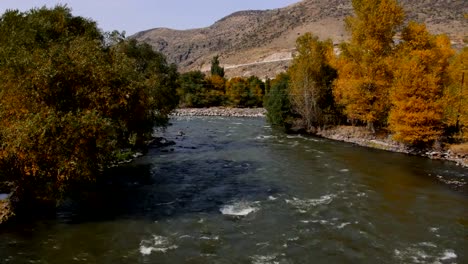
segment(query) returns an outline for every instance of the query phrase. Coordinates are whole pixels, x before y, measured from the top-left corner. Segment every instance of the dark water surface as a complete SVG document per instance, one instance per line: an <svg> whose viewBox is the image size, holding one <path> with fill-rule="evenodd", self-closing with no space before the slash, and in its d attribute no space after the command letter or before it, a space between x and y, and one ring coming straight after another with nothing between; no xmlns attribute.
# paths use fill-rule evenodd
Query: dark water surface
<svg viewBox="0 0 468 264"><path fill-rule="evenodd" d="M165 133L165 137L176 141L176 145L158 149L151 149L148 155L129 165L113 170L116 180L104 191L98 193L91 204L79 206L74 205L64 206L54 219L25 221L0 229L0 263L291 263L468 263L468 194L466 186L468 171L449 163L358 147L353 145L304 136L289 136L273 130L261 119L225 118L177 118Z"/></svg>

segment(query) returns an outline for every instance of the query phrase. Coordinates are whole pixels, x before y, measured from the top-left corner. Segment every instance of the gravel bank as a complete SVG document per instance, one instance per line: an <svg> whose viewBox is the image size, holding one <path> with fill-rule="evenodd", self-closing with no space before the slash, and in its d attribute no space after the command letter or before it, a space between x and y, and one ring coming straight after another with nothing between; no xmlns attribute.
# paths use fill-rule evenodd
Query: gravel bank
<svg viewBox="0 0 468 264"><path fill-rule="evenodd" d="M362 146L385 150L389 151L421 156L433 159L448 160L457 163L458 166L468 167L468 155L459 155L448 150L437 150L431 149L427 150L423 150L412 148L391 139L391 136L379 136L372 133L363 127L342 126L338 126L333 128L317 132L317 135L326 138L346 142L353 143Z"/></svg>
<svg viewBox="0 0 468 264"><path fill-rule="evenodd" d="M186 108L176 109L172 115L173 116L214 116L235 117L264 117L266 114L266 110L263 108L237 108L215 107L209 108Z"/></svg>

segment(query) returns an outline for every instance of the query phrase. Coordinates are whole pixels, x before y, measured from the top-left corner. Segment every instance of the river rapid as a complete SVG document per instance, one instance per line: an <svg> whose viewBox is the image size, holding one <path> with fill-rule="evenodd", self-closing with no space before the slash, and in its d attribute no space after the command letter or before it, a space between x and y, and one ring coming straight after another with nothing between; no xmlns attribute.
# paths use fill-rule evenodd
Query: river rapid
<svg viewBox="0 0 468 264"><path fill-rule="evenodd" d="M273 129L261 118L185 117L176 117L161 135L177 144L159 148L151 148L147 155L109 172L113 180L89 198L90 202L86 204L65 203L53 218L23 219L0 229L0 263L250 263L254 264L285 263L468 263L468 170L450 163L360 147L350 144L301 135L287 135Z"/></svg>

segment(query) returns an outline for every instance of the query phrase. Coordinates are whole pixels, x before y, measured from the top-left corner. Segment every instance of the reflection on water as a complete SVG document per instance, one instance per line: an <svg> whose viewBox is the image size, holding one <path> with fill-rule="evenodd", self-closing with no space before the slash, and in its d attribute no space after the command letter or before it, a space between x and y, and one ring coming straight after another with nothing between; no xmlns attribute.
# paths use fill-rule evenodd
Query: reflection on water
<svg viewBox="0 0 468 264"><path fill-rule="evenodd" d="M287 135L274 131L261 119L225 118L179 118L163 133L166 138L176 141L176 145L161 149L151 149L147 155L128 165L109 171L110 180L89 194L89 202L78 204L68 203L61 208L53 219L25 220L0 229L0 263L311 263L468 263L468 190L466 185L467 171L452 164L415 157L369 149L312 137Z"/></svg>

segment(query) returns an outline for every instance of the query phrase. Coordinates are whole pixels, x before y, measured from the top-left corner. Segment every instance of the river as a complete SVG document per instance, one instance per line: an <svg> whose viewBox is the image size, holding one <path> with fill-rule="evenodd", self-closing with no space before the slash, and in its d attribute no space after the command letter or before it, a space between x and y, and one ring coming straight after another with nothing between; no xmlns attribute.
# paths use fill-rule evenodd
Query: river
<svg viewBox="0 0 468 264"><path fill-rule="evenodd" d="M451 163L366 148L319 138L296 135L287 135L272 129L262 118L178 117L162 135L177 144L161 148L151 148L148 154L127 165L112 170L115 179L104 191L96 193L90 204L78 206L70 202L61 207L54 217L21 220L0 229L0 263L250 263L255 264L280 263L468 263L468 193L466 185L468 171Z"/></svg>

